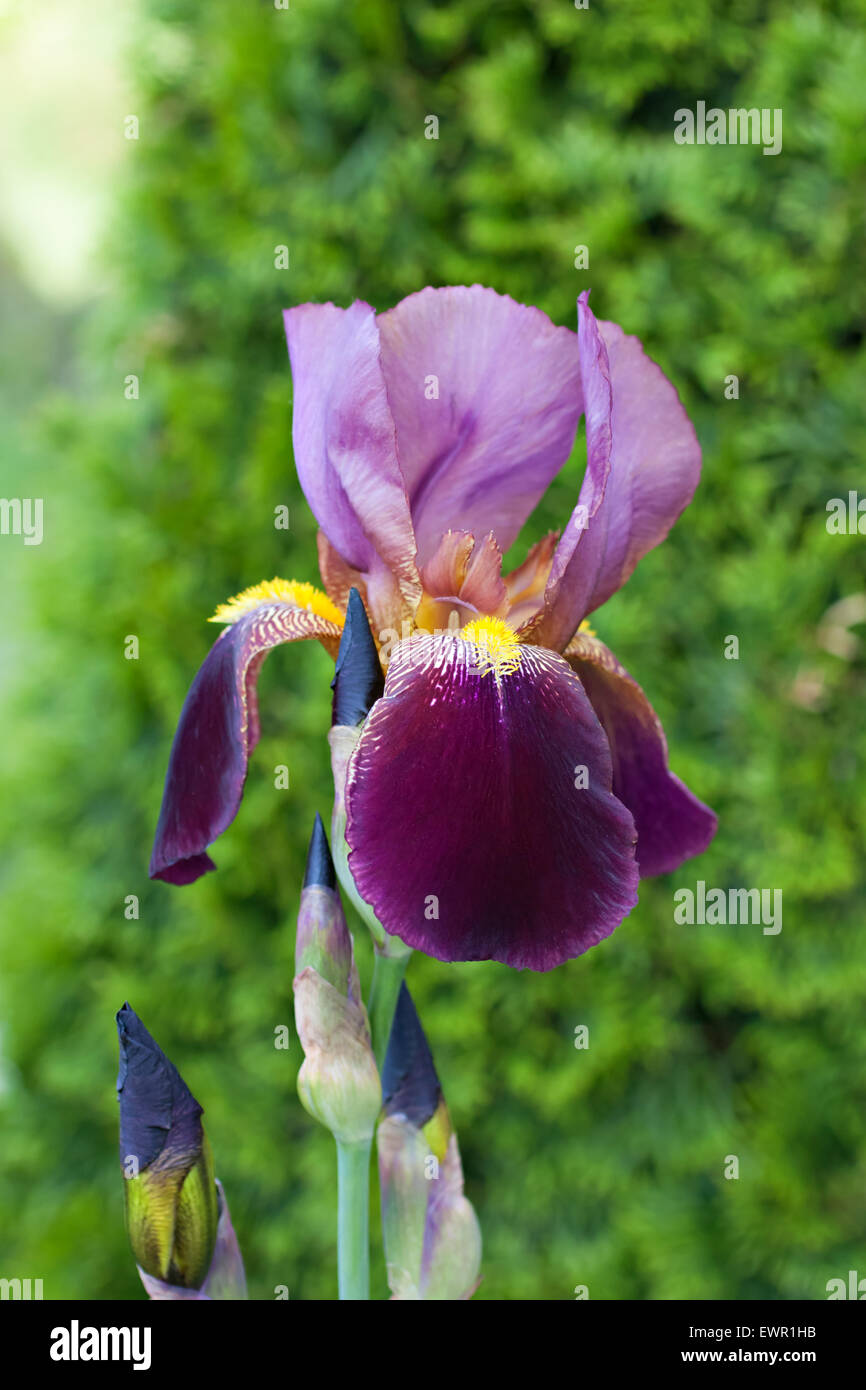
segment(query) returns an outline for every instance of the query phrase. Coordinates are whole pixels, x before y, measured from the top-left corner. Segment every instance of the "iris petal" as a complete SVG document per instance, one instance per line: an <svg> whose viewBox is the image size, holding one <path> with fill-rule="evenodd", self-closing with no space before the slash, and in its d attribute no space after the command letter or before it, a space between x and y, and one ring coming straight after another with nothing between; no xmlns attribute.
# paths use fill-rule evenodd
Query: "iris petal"
<svg viewBox="0 0 866 1390"><path fill-rule="evenodd" d="M278 644L317 637L335 654L341 630L337 624L321 615L283 603L265 603L242 616L219 636L198 672L187 695L173 743L150 867L150 876L175 884L187 884L216 867L205 850L233 821L241 799L249 755L260 737L255 683L266 654Z"/></svg>
<svg viewBox="0 0 866 1390"><path fill-rule="evenodd" d="M332 304L303 304L284 313L293 382L293 444L298 475L308 502L323 531L347 564L366 576L368 597L383 625L398 624L404 605L418 599L418 580L414 562L415 544L406 492L397 459L395 432L386 394L375 313L369 305L357 300L347 311Z"/></svg>
<svg viewBox="0 0 866 1390"><path fill-rule="evenodd" d="M398 456L408 492L421 566L433 557L443 533L456 525L480 538L490 531L505 551L570 452L582 407L577 338L572 330L555 326L540 309L523 305L486 287L425 288L378 317L382 362L396 434Z"/></svg>
<svg viewBox="0 0 866 1390"><path fill-rule="evenodd" d="M563 653L580 679L607 736L613 760L613 791L632 813L638 834L636 853L642 877L672 872L685 860L703 852L715 834L718 821L713 811L703 803L669 770L667 744L662 726L645 694L602 641L585 633L578 633Z"/></svg>
<svg viewBox="0 0 866 1390"><path fill-rule="evenodd" d="M584 293L579 300L579 343L587 432L587 468L577 506L557 547L546 592L544 616L526 629L533 640L561 651L586 615L596 609L624 584L641 558L663 540L694 494L700 475L701 453L695 432L672 384L644 352L638 338L626 335L616 324L595 320Z"/></svg>
<svg viewBox="0 0 866 1390"><path fill-rule="evenodd" d="M361 897L370 903L387 931L442 961L495 959L516 967L546 970L580 954L611 933L636 902L635 830L631 814L611 792L611 760L605 736L579 681L560 656L534 647L519 646L516 668L501 674L480 660L478 646L460 636L424 636L399 645L392 658L383 696L371 710L349 768L347 791L349 862Z"/></svg>

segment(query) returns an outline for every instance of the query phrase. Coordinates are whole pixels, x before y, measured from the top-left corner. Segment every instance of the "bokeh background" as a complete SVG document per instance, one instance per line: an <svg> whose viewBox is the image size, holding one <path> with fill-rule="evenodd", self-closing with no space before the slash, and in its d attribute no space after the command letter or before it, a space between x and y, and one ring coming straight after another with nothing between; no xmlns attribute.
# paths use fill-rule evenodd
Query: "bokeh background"
<svg viewBox="0 0 866 1390"><path fill-rule="evenodd" d="M866 537L827 533L826 501L866 486L863 451L866 45L863 2L608 0L578 12L568 0L359 1L145 0L117 15L103 1L2 9L5 209L0 220L2 495L45 498L44 544L0 537L2 776L0 807L0 1276L43 1277L46 1297L142 1298L124 1231L116 1142L114 1010L128 997L201 1100L257 1299L335 1297L332 1140L303 1113L293 1088L301 1050L275 1050L274 1029L291 1021L293 930L310 821L329 806L329 661L317 644L274 652L260 682L264 729L239 818L214 851L220 870L186 890L148 883L146 869L171 735L188 684L215 633L204 621L226 595L271 574L315 580L314 526L293 473L290 378L279 311L295 301L364 298L383 309L424 284L486 282L574 327L576 294L591 284L595 311L637 334L679 387L705 448L696 503L598 618L597 628L641 681L667 727L673 766L720 815L711 850L671 878L643 883L639 906L606 944L546 976L413 959L409 979L437 1058L486 1242L480 1299L568 1299L584 1283L593 1299L825 1298L826 1280L866 1269L866 941L863 892ZM710 885L783 889L784 930L675 925L672 892L701 878ZM784 148L675 146L673 111L697 104L784 109ZM581 477L580 446L513 553L568 517ZM289 765L290 790L274 791L273 768ZM290 506L290 532L274 530L277 505ZM591 1029L587 1052L572 1045L577 1024ZM439 116L439 141L423 138L427 115ZM739 1180L724 1180L726 1155L739 1157ZM575 245L589 246L589 269L575 270ZM124 659L126 636L139 637L139 660ZM369 980L370 951L358 931L362 974ZM739 376L739 399L724 399L727 375ZM123 915L128 894L140 898L138 921ZM739 660L724 659L727 636L739 637ZM139 117L139 139L123 137L128 114ZM285 244L290 268L275 269L274 247ZM140 379L138 400L123 395L128 374ZM376 1252L374 1294L387 1293Z"/></svg>

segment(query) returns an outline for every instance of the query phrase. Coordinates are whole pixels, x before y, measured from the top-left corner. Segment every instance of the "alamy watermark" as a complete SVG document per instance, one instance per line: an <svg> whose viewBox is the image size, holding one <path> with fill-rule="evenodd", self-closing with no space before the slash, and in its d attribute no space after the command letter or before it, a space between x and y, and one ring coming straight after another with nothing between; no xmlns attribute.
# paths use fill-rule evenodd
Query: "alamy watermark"
<svg viewBox="0 0 866 1390"><path fill-rule="evenodd" d="M52 1329L49 1356L54 1361L114 1361L131 1362L133 1371L148 1370L151 1365L151 1353L152 1331L150 1327L81 1326L77 1319L73 1319L68 1327L61 1325Z"/></svg>
<svg viewBox="0 0 866 1390"><path fill-rule="evenodd" d="M826 504L826 529L829 534L857 534L866 535L866 497L861 497L856 490L848 490L847 499L837 497L829 499Z"/></svg>
<svg viewBox="0 0 866 1390"><path fill-rule="evenodd" d="M43 498L0 498L0 535L10 535L22 536L25 545L38 545L42 543L43 535Z"/></svg>
<svg viewBox="0 0 866 1390"><path fill-rule="evenodd" d="M763 934L775 935L782 931L782 889L734 888L726 890L719 888L707 888L705 881L699 879L694 890L687 888L677 889L674 894L674 920L677 924L738 925L763 925Z"/></svg>
<svg viewBox="0 0 866 1390"><path fill-rule="evenodd" d="M695 111L688 108L681 108L674 112L674 141L679 144L763 144L763 155L778 155L782 148L782 122L783 112L781 108L707 108L706 101L698 100Z"/></svg>
<svg viewBox="0 0 866 1390"><path fill-rule="evenodd" d="M0 1300L43 1300L43 1278L0 1278Z"/></svg>
<svg viewBox="0 0 866 1390"><path fill-rule="evenodd" d="M842 1277L831 1278L825 1285L828 1300L847 1300L866 1301L866 1277L860 1278L857 1270L848 1270L847 1281Z"/></svg>

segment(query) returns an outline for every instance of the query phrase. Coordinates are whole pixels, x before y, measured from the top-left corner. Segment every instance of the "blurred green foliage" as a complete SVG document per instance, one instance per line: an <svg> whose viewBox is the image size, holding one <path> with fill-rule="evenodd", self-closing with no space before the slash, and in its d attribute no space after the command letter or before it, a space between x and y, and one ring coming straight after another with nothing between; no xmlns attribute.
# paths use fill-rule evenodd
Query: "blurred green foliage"
<svg viewBox="0 0 866 1390"><path fill-rule="evenodd" d="M2 494L45 497L44 545L2 538L5 610L3 694L0 1274L43 1277L47 1297L142 1297L126 1242L116 1147L114 1012L127 997L200 1099L257 1298L335 1296L333 1143L302 1111L293 1089L301 1051L275 1049L274 1029L292 1021L293 924L312 814L329 808L329 660L317 645L275 651L260 682L264 729L239 819L214 849L220 870L186 890L148 883L146 870L170 741L186 689L214 634L203 621L226 595L272 574L316 580L314 525L293 473L290 383L280 310L294 301L363 298L383 309L424 284L485 282L573 326L575 295L591 284L595 311L639 335L679 388L704 443L704 477L693 507L595 624L642 683L665 723L674 767L720 814L713 848L670 880L644 882L639 906L608 943L546 976L413 959L409 979L438 1061L485 1239L483 1299L569 1299L585 1283L592 1298L823 1298L826 1279L866 1268L866 946L862 876L866 772L863 645L841 646L830 605L866 591L866 539L827 534L825 502L865 483L863 460L866 33L863 2L612 0L580 12L565 0L293 1L289 10L228 0L147 0L131 58L141 138L129 142L112 247L116 291L80 324L59 324L14 291L2 413L10 425ZM711 885L783 888L784 930L674 925L672 892L700 877ZM675 146L673 112L697 103L784 109L784 148ZM579 449L515 550L566 519L580 480ZM273 767L289 765L290 791L274 791ZM290 506L290 533L273 527L278 504ZM589 1024L590 1050L574 1049L576 1025ZM439 116L439 141L423 138L426 115ZM589 246L590 270L573 268L577 244ZM139 660L124 660L126 634L140 638ZM739 1156L739 1180L723 1179L726 1155ZM140 376L140 399L124 399L127 375ZM739 636L739 661L722 656L727 635ZM724 399L726 375L739 376L739 400ZM140 897L140 919L123 916L128 894ZM291 248L288 271L273 266L279 244ZM370 949L358 932L362 973L369 980Z"/></svg>

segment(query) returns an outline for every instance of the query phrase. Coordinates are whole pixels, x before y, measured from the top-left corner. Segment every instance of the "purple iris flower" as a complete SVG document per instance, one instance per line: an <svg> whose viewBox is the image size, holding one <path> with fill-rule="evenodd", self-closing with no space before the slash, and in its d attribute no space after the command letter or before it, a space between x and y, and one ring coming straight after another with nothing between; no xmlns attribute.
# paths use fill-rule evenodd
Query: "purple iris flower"
<svg viewBox="0 0 866 1390"><path fill-rule="evenodd" d="M663 728L642 690L586 621L666 535L695 492L701 449L675 389L633 336L593 316L584 293L578 303L578 333L552 324L545 314L480 286L424 289L378 317L369 305L304 304L284 314L294 383L293 442L299 479L319 525L319 564L325 591L281 579L245 591L216 612L227 625L192 684L175 737L151 867L151 876L187 884L214 866L205 849L231 823L239 805L250 753L258 737L255 681L266 652L278 643L316 637L335 655L351 588L361 593L386 675L384 693L371 709L350 760L345 790L349 862L357 889L388 933L444 961L491 959L544 971L581 953L611 933L636 903L638 877L669 872L706 847L716 830L716 816L670 771ZM568 456L582 412L586 418L587 467L575 508L563 532L535 544L520 567L503 577L502 556Z"/></svg>

